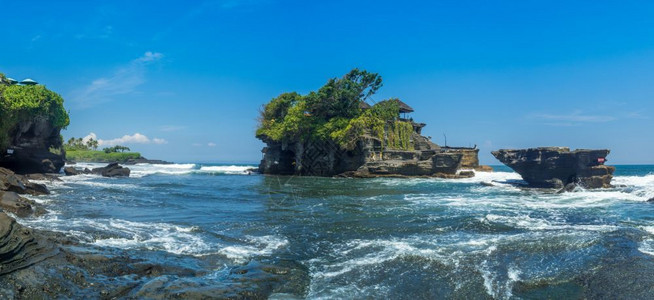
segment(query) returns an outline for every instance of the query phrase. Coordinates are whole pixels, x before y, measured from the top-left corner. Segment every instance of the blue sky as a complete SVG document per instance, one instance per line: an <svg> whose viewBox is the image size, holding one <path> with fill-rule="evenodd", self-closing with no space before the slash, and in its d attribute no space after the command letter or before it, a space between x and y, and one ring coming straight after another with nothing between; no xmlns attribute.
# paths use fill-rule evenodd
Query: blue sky
<svg viewBox="0 0 654 300"><path fill-rule="evenodd" d="M444 132L450 145L479 145L481 163L499 164L488 152L501 148L552 146L611 149L610 163L654 163L654 118L654 4L646 1L472 1L280 1L272 0L178 1L1 1L0 71L16 79L31 77L63 96L72 121L63 137L84 137L93 133L108 144L120 143L142 152L146 157L179 161L224 162L258 162L263 144L254 138L258 108L280 93L290 91L305 93L318 88L330 77L338 77L356 66L383 75L384 86L373 99L399 97L415 108L414 119L428 124L423 132L442 145Z"/></svg>

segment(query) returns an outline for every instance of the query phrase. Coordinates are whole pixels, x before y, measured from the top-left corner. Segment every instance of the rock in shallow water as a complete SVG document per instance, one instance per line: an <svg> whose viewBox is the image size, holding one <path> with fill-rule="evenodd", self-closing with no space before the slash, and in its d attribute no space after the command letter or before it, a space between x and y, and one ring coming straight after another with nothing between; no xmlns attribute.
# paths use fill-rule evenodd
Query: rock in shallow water
<svg viewBox="0 0 654 300"><path fill-rule="evenodd" d="M104 167L92 169L92 173L101 175L105 177L129 177L130 173L130 169L122 166L118 165L118 163L111 163Z"/></svg>
<svg viewBox="0 0 654 300"><path fill-rule="evenodd" d="M603 165L610 150L579 150L571 151L566 147L540 147L542 148L518 149L503 149L491 152L495 157L521 175L524 180L532 187L561 189L570 183L576 183L585 188L609 188L615 167Z"/></svg>

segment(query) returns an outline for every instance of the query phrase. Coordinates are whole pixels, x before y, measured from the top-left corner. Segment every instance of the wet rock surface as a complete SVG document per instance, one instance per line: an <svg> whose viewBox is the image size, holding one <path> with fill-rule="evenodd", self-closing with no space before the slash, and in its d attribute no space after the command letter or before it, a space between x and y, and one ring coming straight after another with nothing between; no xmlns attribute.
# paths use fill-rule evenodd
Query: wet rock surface
<svg viewBox="0 0 654 300"><path fill-rule="evenodd" d="M7 274L34 264L39 262L53 255L57 252L52 243L34 234L32 230L24 227L19 224L5 213L0 212L0 278L4 278Z"/></svg>
<svg viewBox="0 0 654 300"><path fill-rule="evenodd" d="M48 194L50 193L46 186L42 184L30 182L27 177L22 175L16 174L11 170L0 167L0 191L10 191L15 192L19 194L42 195Z"/></svg>
<svg viewBox="0 0 654 300"><path fill-rule="evenodd" d="M491 152L497 159L517 172L532 187L562 189L572 182L584 188L609 188L615 167L603 165L610 150L605 149L601 150L579 150L571 151L566 147L540 147L542 148L518 149L504 149Z"/></svg>
<svg viewBox="0 0 654 300"><path fill-rule="evenodd" d="M107 166L99 168L95 168L91 170L92 173L101 175L105 177L129 177L130 173L130 169L125 167L120 166L118 163L111 163L107 165Z"/></svg>
<svg viewBox="0 0 654 300"><path fill-rule="evenodd" d="M74 238L51 232L37 231L31 232L13 221L10 234L6 237L12 239L19 238L13 250L11 258L1 261L5 267L0 272L0 294L6 297L22 299L96 298L109 299L116 298L139 299L266 299L276 292L297 298L304 297L308 291L309 279L308 270L300 264L290 261L253 261L241 266L227 267L212 273L196 269L199 262L196 258L182 257L160 252L149 253L148 259L141 258L135 259L128 251L112 248L100 248L82 244ZM4 232L3 214L0 213L0 229ZM26 240L23 235L31 237Z"/></svg>

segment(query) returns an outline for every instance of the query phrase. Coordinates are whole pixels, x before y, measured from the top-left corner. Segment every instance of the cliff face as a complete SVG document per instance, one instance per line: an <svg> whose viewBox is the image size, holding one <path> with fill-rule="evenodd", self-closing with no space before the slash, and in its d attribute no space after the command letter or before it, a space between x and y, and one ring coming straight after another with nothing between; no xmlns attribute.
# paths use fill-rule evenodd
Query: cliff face
<svg viewBox="0 0 654 300"><path fill-rule="evenodd" d="M566 147L542 147L527 149L504 149L491 152L495 157L521 175L526 182L535 187L550 188L562 188L568 184L573 183L578 184L586 188L604 188L609 187L615 167L603 165L610 150L605 149L601 150L579 150L571 151Z"/></svg>
<svg viewBox="0 0 654 300"><path fill-rule="evenodd" d="M58 173L64 164L64 154L54 154L49 151L50 147L61 148L60 128L55 127L46 117L38 116L31 119L23 120L19 121L15 127L9 131L9 146L3 150L0 156L0 167L4 167L10 169L19 174L36 173Z"/></svg>
<svg viewBox="0 0 654 300"><path fill-rule="evenodd" d="M411 137L411 142L414 146L413 150L384 149L380 140L370 136L362 136L354 150L347 151L330 141L297 143L287 144L267 141L267 145L262 151L264 155L259 167L260 172L266 174L318 176L332 176L339 175L357 177L397 176L430 176L454 178L459 177L469 177L473 175L469 172L459 173L460 169L473 169L479 167L477 156L478 149L461 148L453 149L442 148L420 135L414 132Z"/></svg>
<svg viewBox="0 0 654 300"><path fill-rule="evenodd" d="M65 154L63 150L56 154L50 152L50 148L62 148L62 143L60 135L60 130L69 124L69 117L63 106L63 100L61 96L41 85L17 85L4 80L4 75L0 73L0 167L4 167L21 174L32 173L58 173L64 164Z"/></svg>

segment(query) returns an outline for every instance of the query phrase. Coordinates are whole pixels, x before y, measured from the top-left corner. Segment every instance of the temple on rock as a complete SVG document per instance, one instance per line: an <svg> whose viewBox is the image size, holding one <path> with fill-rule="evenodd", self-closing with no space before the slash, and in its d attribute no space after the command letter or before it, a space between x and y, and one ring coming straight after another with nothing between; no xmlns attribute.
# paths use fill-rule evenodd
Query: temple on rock
<svg viewBox="0 0 654 300"><path fill-rule="evenodd" d="M409 115L414 109L398 99L385 100L396 103L398 115L382 124L381 133L366 127L355 138L354 145L347 150L332 139L309 139L290 141L275 141L264 133L256 136L267 144L263 149L263 158L259 166L259 172L266 174L322 176L369 177L394 176L427 176L449 178L474 177L474 170L492 171L491 167L479 165L478 155L479 149L464 147L442 147L434 143L420 133L427 124L414 122ZM362 111L373 110L375 106L362 102L357 105ZM403 128L407 128L406 134L402 132ZM312 117L309 112L304 117ZM352 121L349 126L357 123Z"/></svg>

